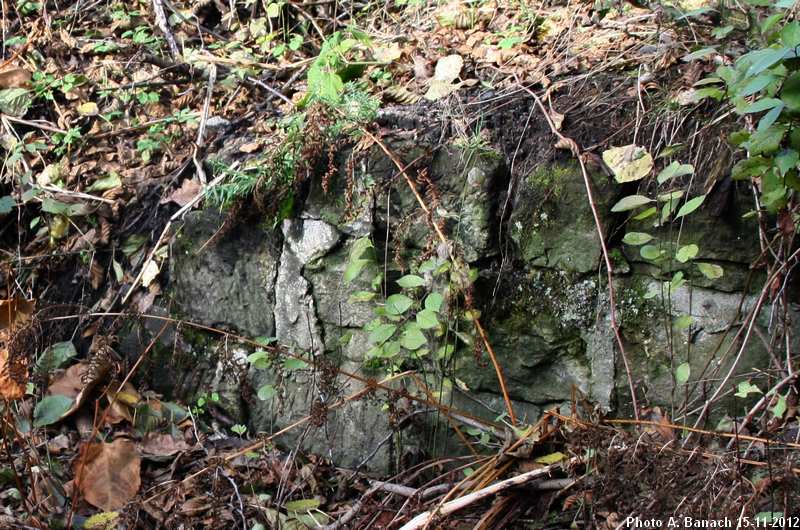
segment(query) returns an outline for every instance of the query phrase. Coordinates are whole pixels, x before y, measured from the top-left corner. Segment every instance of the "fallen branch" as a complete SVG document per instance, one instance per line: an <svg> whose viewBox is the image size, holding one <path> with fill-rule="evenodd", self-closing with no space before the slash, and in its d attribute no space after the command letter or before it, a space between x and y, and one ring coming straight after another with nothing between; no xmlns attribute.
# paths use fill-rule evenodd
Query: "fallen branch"
<svg viewBox="0 0 800 530"><path fill-rule="evenodd" d="M467 495L444 504L437 510L423 512L404 525L400 530L416 530L425 526L437 517L446 517L471 505L505 490L522 485L532 480L548 474L561 467L561 463L548 465L543 468L530 471L496 483ZM576 457L566 461L567 466L576 463L580 460Z"/></svg>

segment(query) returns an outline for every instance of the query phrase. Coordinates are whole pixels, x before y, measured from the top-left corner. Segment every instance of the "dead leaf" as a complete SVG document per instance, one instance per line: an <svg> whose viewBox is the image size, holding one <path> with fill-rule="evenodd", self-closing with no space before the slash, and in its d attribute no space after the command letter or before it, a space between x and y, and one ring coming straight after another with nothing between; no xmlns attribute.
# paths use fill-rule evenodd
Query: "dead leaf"
<svg viewBox="0 0 800 530"><path fill-rule="evenodd" d="M140 475L141 459L136 450L135 444L129 440L120 438L110 443L92 443L84 446L75 465L75 485L89 504L106 511L113 511L123 507L136 496L141 482Z"/></svg>
<svg viewBox="0 0 800 530"><path fill-rule="evenodd" d="M17 67L11 67L0 72L0 89L13 88L26 88L30 86L31 74L26 69Z"/></svg>
<svg viewBox="0 0 800 530"><path fill-rule="evenodd" d="M95 363L95 368L94 370L88 361L82 361L70 367L60 376L54 380L48 389L49 395L62 395L70 398L74 401L72 405L61 417L62 419L74 413L83 404L93 388L105 375L107 369L102 369L103 363Z"/></svg>
<svg viewBox="0 0 800 530"><path fill-rule="evenodd" d="M142 454L146 459L148 456L159 457L167 457L172 456L181 452L190 450L191 446L182 439L176 439L169 434L148 433L141 442L140 447Z"/></svg>
<svg viewBox="0 0 800 530"><path fill-rule="evenodd" d="M143 271L142 276L141 282L143 287L148 287L158 275L160 270L158 264L154 260L150 259L146 264Z"/></svg>
<svg viewBox="0 0 800 530"><path fill-rule="evenodd" d="M160 202L163 204L169 202L173 202L182 207L189 203L193 199L195 198L202 188L201 184L197 181L193 179L187 179L182 182L181 187L174 191L165 199Z"/></svg>
<svg viewBox="0 0 800 530"><path fill-rule="evenodd" d="M653 167L653 161L652 157L648 151L642 147L631 144L626 146L612 148L607 150L602 153L603 160L613 172L615 180L619 183L623 183L640 180L649 174Z"/></svg>
<svg viewBox="0 0 800 530"><path fill-rule="evenodd" d="M19 326L29 319L34 312L35 304L34 300L27 300L19 298L5 300L0 300L0 329L6 329L12 326Z"/></svg>
<svg viewBox="0 0 800 530"><path fill-rule="evenodd" d="M80 114L84 116L95 116L100 113L98 105L94 102L89 101L82 104L78 106L76 110Z"/></svg>
<svg viewBox="0 0 800 530"><path fill-rule="evenodd" d="M9 352L5 347L0 350L0 396L8 400L14 400L21 399L25 394L28 378L27 363L10 362L9 357Z"/></svg>

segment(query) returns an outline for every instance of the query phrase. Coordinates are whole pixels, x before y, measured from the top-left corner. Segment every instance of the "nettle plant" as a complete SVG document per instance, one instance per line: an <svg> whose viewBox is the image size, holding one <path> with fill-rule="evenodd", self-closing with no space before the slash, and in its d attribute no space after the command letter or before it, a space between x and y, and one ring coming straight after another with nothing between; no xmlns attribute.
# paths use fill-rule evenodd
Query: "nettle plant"
<svg viewBox="0 0 800 530"><path fill-rule="evenodd" d="M731 64L718 67L714 75L701 81L705 86L700 95L728 102L745 123L745 127L729 136L730 142L744 151L744 156L732 169L733 180L750 180L759 191L760 203L770 214L785 211L793 195L800 190L798 167L800 148L800 75L800 24L796 21L784 23L794 2L783 0L776 2L761 0L750 0L750 5L767 7L759 13L765 18L752 25L755 43L754 49L740 56ZM799 220L795 214L793 221L796 226Z"/></svg>
<svg viewBox="0 0 800 530"><path fill-rule="evenodd" d="M377 263L374 245L366 236L355 241L351 248L348 265L344 272L344 283L351 283L365 274L372 274L369 290L354 292L348 302L373 302L375 318L364 326L371 347L366 353L365 364L372 368L385 368L392 372L399 370L402 364L409 360L420 361L431 356L437 361L448 361L456 345L444 339L448 331L443 313L445 298L450 288L448 284L437 290L436 285L441 285L443 276L451 270L451 262L432 257L411 268L411 272L395 280L399 291L380 300L381 289L384 285L384 273ZM442 343L433 351L431 344Z"/></svg>

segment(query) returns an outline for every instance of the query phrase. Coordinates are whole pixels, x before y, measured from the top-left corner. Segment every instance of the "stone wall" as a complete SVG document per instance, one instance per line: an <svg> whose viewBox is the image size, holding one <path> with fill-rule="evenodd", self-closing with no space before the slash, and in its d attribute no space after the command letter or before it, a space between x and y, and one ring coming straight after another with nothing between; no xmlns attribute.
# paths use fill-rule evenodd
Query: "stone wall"
<svg viewBox="0 0 800 530"><path fill-rule="evenodd" d="M532 422L543 409L568 403L577 393L604 410L625 409L629 400L627 382L610 325L607 288L596 231L579 168L567 159L553 159L525 175L510 176L505 157L483 146L470 146L450 140L443 146L422 137L389 142L406 164L420 157L430 160L427 173L436 190L436 210L465 260L478 270L474 298L506 376L518 415ZM349 294L367 285L345 285L342 279L352 244L358 238L371 235L391 277L399 276L403 264L436 247L424 217L404 180L383 152L374 146L351 165L351 197L345 198L343 172L333 178L327 195L315 181L298 212L275 229L249 224L237 227L216 244L204 245L222 223L220 214L208 211L189 214L174 250L171 275L176 312L189 320L250 335L271 337L296 352L375 377L361 365L369 346L363 326L374 318L370 304L348 303ZM750 262L760 251L755 229L739 218L749 199L734 192L725 217L701 208L682 226L681 243L699 243L701 261L724 265L724 280L712 283L686 266L689 284L666 297L646 298L647 290L660 289L674 271L655 267L638 256L638 249L620 244L624 218L609 211L624 191L603 173L591 175L607 239L612 247L619 319L642 404L671 405L684 397L672 381L675 367L687 359L696 375L706 366L725 368L732 355L723 356L754 299L747 283ZM326 422L292 434L287 443L303 438L308 446L350 467L368 460L367 467L385 470L404 450L386 442L391 431L386 405L379 396L330 412ZM333 386L312 370L250 370L247 383L254 388L274 382L279 394L266 402L245 396L241 413L253 431L273 431L307 414L315 400L329 401L358 390L360 384L340 378ZM491 420L504 410L493 368L466 346L456 352L453 377L460 384L442 387L446 402ZM743 373L767 364L767 354L758 340L747 345L738 369ZM690 330L674 330L673 318L684 313L695 317ZM424 445L429 438L408 437L405 445ZM675 240L666 230L651 227L667 240ZM243 384L234 378L228 385Z"/></svg>

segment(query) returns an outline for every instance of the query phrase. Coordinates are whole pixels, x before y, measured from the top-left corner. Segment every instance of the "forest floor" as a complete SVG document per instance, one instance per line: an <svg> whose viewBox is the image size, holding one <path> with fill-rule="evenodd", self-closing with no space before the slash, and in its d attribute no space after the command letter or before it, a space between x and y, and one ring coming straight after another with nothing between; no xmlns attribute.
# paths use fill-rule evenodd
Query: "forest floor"
<svg viewBox="0 0 800 530"><path fill-rule="evenodd" d="M276 435L250 436L234 429L211 437L195 420L192 404L170 403L141 391L133 383L139 362L122 361L113 350L118 321L146 315L163 291L174 225L192 208L236 204L236 186L218 186L208 160L233 137L254 137L239 152L278 151L286 138L285 122L320 101L335 101L347 81L377 102L413 114L444 108L454 130L470 128L482 117L535 94L556 134L568 114L570 138L580 144L603 128L609 140L623 130L649 126L643 110L660 101L693 109L723 128L727 110L703 99L701 79L716 69L711 47L721 23L716 9L645 8L625 3L540 3L506 0L471 2L231 1L37 2L3 2L0 104L4 161L0 175L0 206L4 291L0 309L0 392L4 398L0 468L0 528L243 528L626 528L648 519L675 520L675 529L726 517L750 525L800 513L796 391L777 421L755 436L744 430L714 431L675 426L661 409L644 409L636 420L610 420L577 402L571 411L549 411L535 426L490 431L497 450L470 457L439 457L381 479L338 467L320 456L278 450ZM527 124L522 115L497 141L512 155L532 139L519 137ZM734 26L727 34L730 53L746 45L746 31ZM170 420L143 428L136 420L144 408ZM600 145L583 147L587 162L600 165ZM635 89L617 90L614 78L637 78ZM301 151L310 166L325 157ZM572 148L555 136L549 148ZM779 527L799 527L797 519Z"/></svg>

